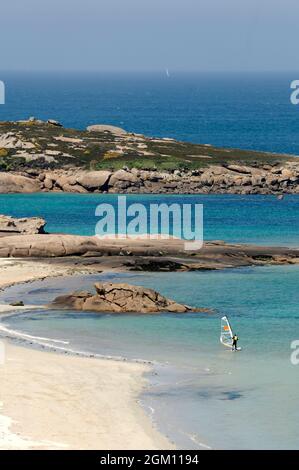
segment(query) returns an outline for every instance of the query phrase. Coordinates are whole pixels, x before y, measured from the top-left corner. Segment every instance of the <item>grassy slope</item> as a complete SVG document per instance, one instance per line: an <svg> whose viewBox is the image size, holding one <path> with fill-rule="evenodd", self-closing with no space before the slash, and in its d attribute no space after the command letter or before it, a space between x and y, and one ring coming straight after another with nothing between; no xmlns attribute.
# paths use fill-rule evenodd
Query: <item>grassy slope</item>
<svg viewBox="0 0 299 470"><path fill-rule="evenodd" d="M191 169L200 168L211 165L239 163L253 166L274 165L293 160L298 161L296 157L288 155L282 155L236 149L217 148L212 146L167 140L157 139L129 134L122 136L116 136L110 133L100 132L89 132L57 127L49 124L2 122L0 126L0 134L11 132L22 140L33 143L36 148L25 151L31 154L42 154L47 150L59 151L68 155L55 156L56 162L45 162L43 158L37 160L27 161L22 157L18 156L15 149L0 149L0 170L5 171L32 168L50 169L66 167L80 167L88 169L118 169L124 166L145 169L157 168L162 170ZM58 141L54 138L61 136L69 138L81 139L82 142L74 143Z"/></svg>

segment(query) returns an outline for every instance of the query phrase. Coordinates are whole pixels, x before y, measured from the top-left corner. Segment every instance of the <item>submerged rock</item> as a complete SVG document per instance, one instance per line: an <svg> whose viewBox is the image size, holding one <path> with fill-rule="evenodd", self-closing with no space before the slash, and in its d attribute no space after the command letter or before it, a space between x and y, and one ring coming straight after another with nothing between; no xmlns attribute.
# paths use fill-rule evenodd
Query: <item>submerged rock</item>
<svg viewBox="0 0 299 470"><path fill-rule="evenodd" d="M103 313L154 313L165 312L180 313L206 311L205 309L195 308L186 305L180 304L163 296L154 290L139 286L130 285L125 283L95 283L96 295L88 292L76 292L58 297L52 302L51 307L60 308L66 308L85 311L93 311Z"/></svg>

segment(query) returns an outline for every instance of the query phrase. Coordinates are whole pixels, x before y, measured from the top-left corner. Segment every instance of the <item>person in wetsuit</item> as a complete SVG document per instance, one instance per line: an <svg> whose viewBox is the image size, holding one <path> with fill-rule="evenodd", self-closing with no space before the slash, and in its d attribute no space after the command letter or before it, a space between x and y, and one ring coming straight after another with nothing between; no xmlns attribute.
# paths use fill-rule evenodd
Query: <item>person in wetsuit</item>
<svg viewBox="0 0 299 470"><path fill-rule="evenodd" d="M239 338L238 337L236 334L234 334L232 340L233 341L232 344L232 349L233 351L237 351L237 343Z"/></svg>

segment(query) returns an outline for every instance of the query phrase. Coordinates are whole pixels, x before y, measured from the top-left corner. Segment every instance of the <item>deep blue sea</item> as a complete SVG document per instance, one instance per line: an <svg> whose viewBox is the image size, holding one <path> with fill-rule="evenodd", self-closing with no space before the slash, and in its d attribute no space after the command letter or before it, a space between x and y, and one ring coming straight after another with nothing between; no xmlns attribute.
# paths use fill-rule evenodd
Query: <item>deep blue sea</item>
<svg viewBox="0 0 299 470"><path fill-rule="evenodd" d="M164 71L160 74L137 73L133 74L33 73L7 73L1 72L0 79L6 83L6 105L0 107L0 120L14 120L27 118L33 116L43 119L51 118L60 120L65 126L82 129L91 124L98 123L107 123L123 127L128 130L153 136L170 137L193 142L208 143L218 146L242 148L294 154L299 154L299 106L292 105L290 101L290 82L299 78L295 73L240 74L172 73L167 77Z"/></svg>

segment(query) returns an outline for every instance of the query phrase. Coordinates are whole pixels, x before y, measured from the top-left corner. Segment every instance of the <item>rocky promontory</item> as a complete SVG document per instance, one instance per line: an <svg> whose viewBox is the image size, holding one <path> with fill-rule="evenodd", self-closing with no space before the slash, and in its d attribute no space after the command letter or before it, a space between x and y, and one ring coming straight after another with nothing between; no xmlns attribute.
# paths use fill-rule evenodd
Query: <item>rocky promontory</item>
<svg viewBox="0 0 299 470"><path fill-rule="evenodd" d="M163 296L154 290L125 283L96 283L95 286L96 293L94 294L85 291L72 293L68 295L58 296L50 305L51 308L59 308L106 313L157 313L161 312L180 313L208 311L205 309L193 308L189 306L180 304Z"/></svg>
<svg viewBox="0 0 299 470"><path fill-rule="evenodd" d="M0 193L62 192L81 193L166 193L189 194L204 193L266 194L299 193L299 157L246 150L218 148L207 144L195 144L177 141L170 138L156 138L128 132L120 128L101 124L90 126L85 131L64 128L60 123L50 119L46 122L32 118L28 121L10 122L0 122Z"/></svg>
<svg viewBox="0 0 299 470"><path fill-rule="evenodd" d="M111 238L107 239L89 236L84 236L61 234L12 234L0 237L0 258L16 258L49 259L49 264L55 257L55 263L60 258L66 260L72 258L74 263L81 263L84 259L86 264L103 266L119 270L140 271L181 271L222 269L235 267L248 266L299 264L299 250L285 247L271 247L242 244L229 244L222 241L205 242L200 250L186 251L184 240L173 238L151 239Z"/></svg>

